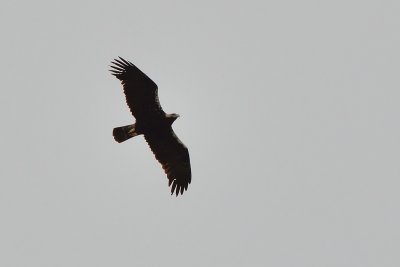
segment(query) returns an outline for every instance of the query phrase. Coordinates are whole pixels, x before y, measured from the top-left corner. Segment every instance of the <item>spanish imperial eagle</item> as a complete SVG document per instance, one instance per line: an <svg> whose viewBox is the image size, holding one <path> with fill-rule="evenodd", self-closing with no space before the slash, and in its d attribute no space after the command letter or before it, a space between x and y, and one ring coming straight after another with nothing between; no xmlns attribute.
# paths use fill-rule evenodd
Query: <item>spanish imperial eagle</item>
<svg viewBox="0 0 400 267"><path fill-rule="evenodd" d="M162 166L168 178L171 189L171 194L181 194L186 190L191 181L191 171L189 153L187 147L181 142L172 129L172 123L180 116L174 113L170 114L166 114L163 110L159 102L157 85L145 74L129 61L119 57L119 59L115 59L112 63L110 72L121 81L128 106L136 121L134 124L118 127L113 129L113 135L115 140L119 143L123 142L135 136L143 134L145 139L155 156Z"/></svg>

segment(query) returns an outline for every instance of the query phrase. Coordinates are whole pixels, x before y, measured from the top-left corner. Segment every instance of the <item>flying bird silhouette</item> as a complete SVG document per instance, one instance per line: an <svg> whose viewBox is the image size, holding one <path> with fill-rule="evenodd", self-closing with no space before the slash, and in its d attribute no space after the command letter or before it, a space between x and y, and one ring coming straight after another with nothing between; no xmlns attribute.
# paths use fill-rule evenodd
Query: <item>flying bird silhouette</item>
<svg viewBox="0 0 400 267"><path fill-rule="evenodd" d="M115 59L112 63L110 72L121 81L128 106L136 121L134 124L114 128L113 133L114 139L119 143L123 142L137 135L144 135L145 139L155 156L162 166L167 176L171 190L171 194L181 194L186 190L191 182L191 170L189 154L187 147L181 142L172 129L172 123L180 116L174 113L170 114L166 114L161 107L158 96L158 87L150 78L129 61L119 57L119 59Z"/></svg>

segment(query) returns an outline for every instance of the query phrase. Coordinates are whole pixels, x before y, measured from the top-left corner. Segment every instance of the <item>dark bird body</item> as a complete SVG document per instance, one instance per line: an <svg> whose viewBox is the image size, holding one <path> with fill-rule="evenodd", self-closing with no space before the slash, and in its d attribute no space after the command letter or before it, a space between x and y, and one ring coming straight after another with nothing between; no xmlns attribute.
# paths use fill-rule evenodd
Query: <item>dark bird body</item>
<svg viewBox="0 0 400 267"><path fill-rule="evenodd" d="M120 143L138 135L143 135L146 141L153 152L156 158L161 164L168 178L171 189L171 193L181 194L186 190L191 181L191 171L189 153L186 147L175 134L172 128L172 123L180 116L174 113L170 114L166 114L161 107L158 97L158 87L154 82L134 65L120 57L113 61L111 73L119 79L122 83L127 103L132 113L136 120L135 124L114 128L113 135L116 141Z"/></svg>

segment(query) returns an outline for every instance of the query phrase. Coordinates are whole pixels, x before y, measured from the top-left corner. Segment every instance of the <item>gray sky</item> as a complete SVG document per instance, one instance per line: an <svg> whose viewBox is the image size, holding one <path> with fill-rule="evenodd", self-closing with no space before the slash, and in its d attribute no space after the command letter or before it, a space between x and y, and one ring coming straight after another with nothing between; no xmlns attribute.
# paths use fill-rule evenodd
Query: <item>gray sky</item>
<svg viewBox="0 0 400 267"><path fill-rule="evenodd" d="M0 10L1 43L0 116L2 127L0 142L0 266L14 267L194 266L275 266L280 267L341 266L400 266L399 194L400 178L399 74L400 62L399 1L310 1L215 1L6 1ZM111 137L112 128L134 122L124 101L120 82L108 73L110 60L120 55L136 64L158 84L161 104L166 112L176 112L182 116L174 123L175 132L189 148L194 180L182 197L170 197L165 175L141 136L119 145Z"/></svg>

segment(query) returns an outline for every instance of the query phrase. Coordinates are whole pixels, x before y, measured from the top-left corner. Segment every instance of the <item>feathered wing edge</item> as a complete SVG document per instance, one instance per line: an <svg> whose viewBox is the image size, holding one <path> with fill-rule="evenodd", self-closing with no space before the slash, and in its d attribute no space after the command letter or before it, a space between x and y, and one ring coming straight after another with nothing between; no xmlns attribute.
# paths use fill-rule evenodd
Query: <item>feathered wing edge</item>
<svg viewBox="0 0 400 267"><path fill-rule="evenodd" d="M188 186L191 182L191 170L189 153L186 147L174 133L172 129L167 132L158 132L150 134L145 134L144 136L148 144L156 158L162 166L166 174L169 181L168 185L171 187L171 194L175 194L177 196L187 190Z"/></svg>
<svg viewBox="0 0 400 267"><path fill-rule="evenodd" d="M123 57L117 57L120 59L113 59L115 60L111 63L115 65L110 65L111 68L113 68L109 70L112 74L113 75L119 79L122 80L125 78L123 77L126 72L126 69L129 67L137 68L134 64L122 58Z"/></svg>
<svg viewBox="0 0 400 267"><path fill-rule="evenodd" d="M113 69L110 69L111 74L122 82L126 102L133 116L137 119L148 119L151 117L162 115L164 114L158 98L158 88L156 83L132 63L120 57L111 62L113 65L109 66Z"/></svg>
<svg viewBox="0 0 400 267"><path fill-rule="evenodd" d="M131 62L126 60L122 57L118 57L118 59L113 59L115 60L110 62L114 65L110 65L110 70L111 74L118 78L119 80L123 81L128 78L127 76L128 72L134 71L133 72L137 75L138 75L136 78L141 80L145 82L150 86L157 88L157 86L155 82L151 79L143 72Z"/></svg>
<svg viewBox="0 0 400 267"><path fill-rule="evenodd" d="M170 163L162 164L164 171L167 175L168 179L169 179L168 186L171 186L171 194L174 194L174 190L177 197L179 193L182 195L184 191L188 190L188 186L191 182L191 176L190 163L189 154L187 153L182 155L181 160L177 161L175 166ZM183 179L178 177L186 177ZM179 172L182 175L178 175Z"/></svg>

